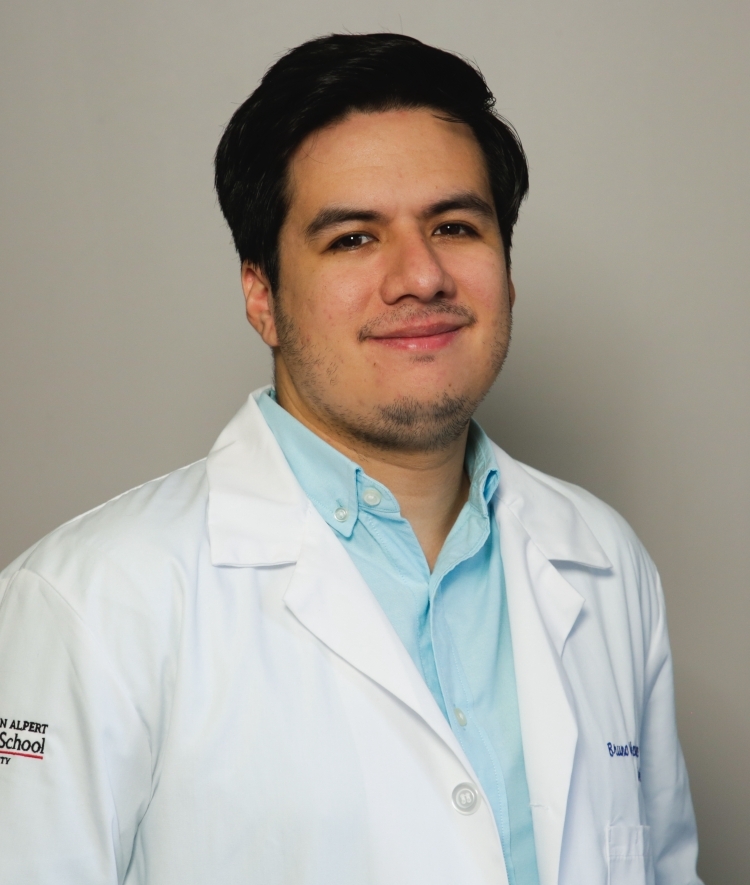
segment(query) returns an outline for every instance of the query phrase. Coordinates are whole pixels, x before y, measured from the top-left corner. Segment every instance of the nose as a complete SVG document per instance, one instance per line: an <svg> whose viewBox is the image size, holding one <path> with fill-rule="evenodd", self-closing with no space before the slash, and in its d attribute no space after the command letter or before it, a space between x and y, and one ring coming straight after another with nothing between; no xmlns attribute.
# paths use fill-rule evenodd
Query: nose
<svg viewBox="0 0 750 885"><path fill-rule="evenodd" d="M456 290L455 282L431 247L430 242L420 230L407 233L403 233L392 242L387 252L388 265L382 288L382 297L387 304L394 304L402 299L411 297L426 303L438 297L452 297Z"/></svg>

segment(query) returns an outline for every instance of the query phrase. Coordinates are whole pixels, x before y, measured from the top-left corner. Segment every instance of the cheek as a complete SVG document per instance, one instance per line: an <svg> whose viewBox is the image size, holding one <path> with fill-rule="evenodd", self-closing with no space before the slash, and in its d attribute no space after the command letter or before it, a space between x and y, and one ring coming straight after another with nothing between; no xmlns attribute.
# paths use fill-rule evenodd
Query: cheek
<svg viewBox="0 0 750 885"><path fill-rule="evenodd" d="M461 262L458 266L449 269L457 283L461 297L474 311L480 321L488 322L492 325L502 322L509 312L509 302L507 276L504 261L493 253L475 255L474 260Z"/></svg>
<svg viewBox="0 0 750 885"><path fill-rule="evenodd" d="M298 304L304 318L303 322L318 338L335 340L337 348L345 346L348 340L356 342L357 332L364 322L365 315L370 299L370 289L366 280L352 279L352 275L339 270L317 275L308 279L303 298L299 299Z"/></svg>
<svg viewBox="0 0 750 885"><path fill-rule="evenodd" d="M282 299L286 310L293 322L301 339L309 344L327 348L335 342L339 347L345 338L344 329L353 325L361 296L357 282L350 274L345 273L347 267L336 262L329 262L316 254L312 254L307 246L290 235L283 239L283 230L280 244Z"/></svg>

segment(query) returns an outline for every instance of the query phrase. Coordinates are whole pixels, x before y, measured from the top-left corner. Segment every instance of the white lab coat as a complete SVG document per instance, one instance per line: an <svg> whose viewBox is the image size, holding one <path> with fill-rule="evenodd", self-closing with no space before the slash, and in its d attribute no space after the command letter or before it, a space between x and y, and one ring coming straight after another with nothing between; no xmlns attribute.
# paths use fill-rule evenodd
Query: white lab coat
<svg viewBox="0 0 750 885"><path fill-rule="evenodd" d="M459 813L450 799L457 784L478 782L472 767L392 627L338 540L303 494L252 397L221 435L207 459L131 491L56 530L9 567L0 579L0 745L0 837L1 885L215 885L456 885L501 885L508 880L490 807L482 793L474 814ZM686 775L675 729L671 665L662 595L654 566L624 520L591 495L521 465L497 449L500 479L496 503L506 580L525 756L541 885L686 885L695 883L696 830Z"/></svg>

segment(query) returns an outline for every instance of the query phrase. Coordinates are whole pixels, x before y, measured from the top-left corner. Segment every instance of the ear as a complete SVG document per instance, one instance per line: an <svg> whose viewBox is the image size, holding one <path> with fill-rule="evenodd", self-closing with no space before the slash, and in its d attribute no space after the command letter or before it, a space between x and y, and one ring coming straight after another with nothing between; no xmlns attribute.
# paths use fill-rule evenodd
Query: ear
<svg viewBox="0 0 750 885"><path fill-rule="evenodd" d="M278 347L278 340L271 302L272 297L271 288L267 278L260 269L245 260L241 268L241 280L246 303L246 313L248 321L259 334L265 343L272 347Z"/></svg>

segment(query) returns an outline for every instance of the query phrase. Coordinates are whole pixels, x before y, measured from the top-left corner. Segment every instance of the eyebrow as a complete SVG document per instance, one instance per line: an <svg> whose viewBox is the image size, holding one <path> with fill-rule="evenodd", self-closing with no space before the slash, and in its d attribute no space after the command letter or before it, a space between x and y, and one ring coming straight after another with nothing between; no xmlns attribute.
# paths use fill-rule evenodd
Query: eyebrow
<svg viewBox="0 0 750 885"><path fill-rule="evenodd" d="M462 192L439 201L427 207L422 214L422 218L428 218L454 211L468 211L480 216L486 220L491 221L496 221L496 212L494 206L489 203L474 192Z"/></svg>
<svg viewBox="0 0 750 885"><path fill-rule="evenodd" d="M310 240L329 228L350 222L384 222L387 218L382 212L355 207L339 206L331 206L321 209L305 229L305 238ZM445 198L427 206L420 214L421 219L427 219L453 211L468 211L478 215L489 221L496 221L496 212L492 205L473 192L461 192Z"/></svg>
<svg viewBox="0 0 750 885"><path fill-rule="evenodd" d="M334 206L322 209L305 228L305 238L309 240L314 238L324 230L341 224L354 221L373 222L381 222L385 220L385 216L380 212L352 207Z"/></svg>

